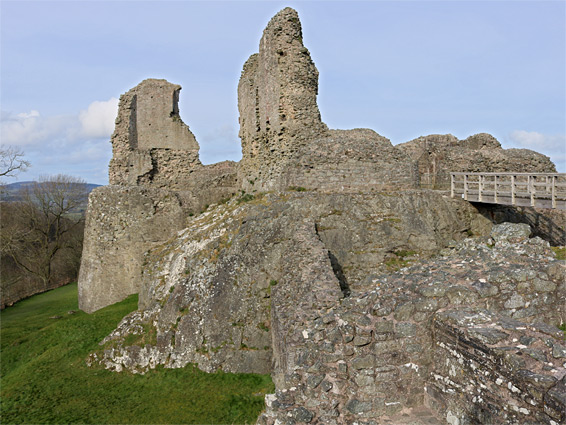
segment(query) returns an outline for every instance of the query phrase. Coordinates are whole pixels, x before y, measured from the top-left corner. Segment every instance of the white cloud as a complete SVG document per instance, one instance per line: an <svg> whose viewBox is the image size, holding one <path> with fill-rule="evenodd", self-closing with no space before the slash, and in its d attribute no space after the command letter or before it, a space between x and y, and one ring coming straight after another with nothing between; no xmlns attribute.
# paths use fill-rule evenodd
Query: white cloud
<svg viewBox="0 0 566 425"><path fill-rule="evenodd" d="M53 139L59 137L64 134L72 123L72 117L64 116L59 116L43 117L36 109L29 112L15 114L8 112L2 111L0 126L0 131L2 143L7 145L22 146L27 146L45 142Z"/></svg>
<svg viewBox="0 0 566 425"><path fill-rule="evenodd" d="M86 137L92 137L96 138L103 137L110 137L114 129L114 122L117 115L118 107L118 98L112 98L107 101L96 101L91 103L86 110L82 110L79 114L79 119L81 126L82 134Z"/></svg>
<svg viewBox="0 0 566 425"><path fill-rule="evenodd" d="M566 135L554 134L556 135L550 135L532 131L517 130L510 133L509 138L510 143L516 147L530 149L542 153L551 157L551 159L556 165L559 172L564 172L566 169Z"/></svg>
<svg viewBox="0 0 566 425"><path fill-rule="evenodd" d="M521 147L531 149L537 151L551 151L562 152L566 151L566 135L548 135L537 132L530 132L522 130L515 130L510 135L511 142L520 146Z"/></svg>
<svg viewBox="0 0 566 425"><path fill-rule="evenodd" d="M24 149L26 159L30 161L32 166L28 171L18 176L19 181L36 179L38 175L63 173L82 177L90 182L105 183L108 164L111 154L111 147L109 140L114 128L114 121L117 113L118 101L115 97L105 101L94 101L87 108L73 115L45 116L36 110L18 113L2 111L0 117L0 138L2 145L13 145Z"/></svg>

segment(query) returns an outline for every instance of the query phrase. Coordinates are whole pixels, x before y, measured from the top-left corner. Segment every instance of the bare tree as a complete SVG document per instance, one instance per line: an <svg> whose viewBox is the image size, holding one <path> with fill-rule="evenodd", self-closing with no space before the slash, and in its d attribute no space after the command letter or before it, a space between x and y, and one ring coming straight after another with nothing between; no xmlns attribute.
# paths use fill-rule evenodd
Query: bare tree
<svg viewBox="0 0 566 425"><path fill-rule="evenodd" d="M84 214L80 209L84 206L88 195L86 184L82 179L65 175L42 177L35 183L22 189L21 201L12 204L13 212L11 216L2 220L1 243L2 254L10 257L21 270L40 279L45 290L53 286L61 276L57 276L56 267L57 263L65 262L64 258L69 258L69 252L81 249ZM77 244L77 237L81 239ZM68 267L68 265L58 264L62 266Z"/></svg>
<svg viewBox="0 0 566 425"><path fill-rule="evenodd" d="M30 165L29 161L23 159L25 153L19 148L14 147L10 146L5 147L0 147L0 177L13 177L19 172L25 171Z"/></svg>

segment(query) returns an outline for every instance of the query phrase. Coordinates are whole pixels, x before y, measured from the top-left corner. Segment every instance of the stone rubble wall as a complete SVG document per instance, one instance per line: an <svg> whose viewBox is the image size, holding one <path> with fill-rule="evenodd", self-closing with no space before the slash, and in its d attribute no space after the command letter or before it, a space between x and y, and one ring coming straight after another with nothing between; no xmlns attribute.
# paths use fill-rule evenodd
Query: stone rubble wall
<svg viewBox="0 0 566 425"><path fill-rule="evenodd" d="M288 351L294 355L292 372L285 375L284 385L278 385L276 393L266 396L266 410L259 420L260 424L289 423L361 424L382 423L399 423L403 414L427 404L440 415L437 423L463 424L468 423L561 423L566 394L561 380L566 373L563 332L552 325L566 321L566 263L555 259L546 242L538 238L528 239L530 228L505 224L494 227L491 239L467 239L452 249L446 249L443 256L392 274L372 277L375 290L354 294L308 324L289 323L287 334L298 337L286 340ZM468 333L480 336L478 343L437 333L446 315L457 315L472 308L483 310L501 322L515 324L514 331L524 330L519 321L527 323L525 335L499 333L479 315L477 321L470 320ZM492 336L513 344L513 358L507 358L505 348L491 359L489 353ZM505 386L494 377L500 395L489 395L485 376L503 366L499 373L505 376ZM514 388L509 382L524 391L532 392L531 398L524 398L530 405L528 409L516 399ZM467 347L475 348L475 364L464 360ZM502 410L491 409L479 399L482 395L495 398L490 402ZM506 368L521 355L527 360L517 368ZM538 358L539 363L533 367L528 356ZM513 340L513 335L523 339L523 347L516 348L522 343Z"/></svg>
<svg viewBox="0 0 566 425"><path fill-rule="evenodd" d="M301 187L322 192L359 192L380 191L390 189L411 189L416 187L417 173L410 159L401 151L392 146L391 142L370 129L356 129L352 130L330 130L325 137L317 139L297 150L283 170L280 188L283 190L290 187Z"/></svg>
<svg viewBox="0 0 566 425"><path fill-rule="evenodd" d="M450 134L424 136L395 146L404 152L417 164L419 175L419 183L421 187L437 189L450 189L450 172L556 172L556 168L547 156L527 149L503 149L497 139L486 133L481 133L469 137L463 141Z"/></svg>
<svg viewBox="0 0 566 425"><path fill-rule="evenodd" d="M436 410L452 424L464 418L470 423L495 424L517 424L558 425L566 422L566 343L563 331L541 322L525 323L485 310L449 310L435 314L433 323L434 343L434 372L426 390Z"/></svg>

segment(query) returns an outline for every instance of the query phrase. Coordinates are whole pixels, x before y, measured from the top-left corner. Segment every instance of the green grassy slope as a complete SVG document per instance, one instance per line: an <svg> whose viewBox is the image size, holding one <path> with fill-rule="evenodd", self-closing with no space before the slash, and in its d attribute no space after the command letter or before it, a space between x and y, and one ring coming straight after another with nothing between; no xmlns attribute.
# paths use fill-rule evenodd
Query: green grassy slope
<svg viewBox="0 0 566 425"><path fill-rule="evenodd" d="M1 411L0 423L36 423L61 424L66 423L131 424L254 423L263 406L263 394L274 389L269 376L262 375L217 373L208 375L191 366L181 369L158 369L143 375L110 372L99 367L89 368L85 361L89 353L99 348L98 344L117 324L124 315L136 309L138 297L134 296L90 315L80 311L68 315L69 310L77 310L77 285L73 284L27 299L0 313L1 327Z"/></svg>

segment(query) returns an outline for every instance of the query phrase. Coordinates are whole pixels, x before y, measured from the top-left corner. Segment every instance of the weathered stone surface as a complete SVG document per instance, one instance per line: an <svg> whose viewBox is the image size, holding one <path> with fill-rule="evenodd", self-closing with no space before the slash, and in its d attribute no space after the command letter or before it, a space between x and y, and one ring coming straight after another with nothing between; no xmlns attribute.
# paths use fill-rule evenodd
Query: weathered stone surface
<svg viewBox="0 0 566 425"><path fill-rule="evenodd" d="M92 312L119 301L132 294L139 292L145 252L156 244L164 242L185 226L185 220L180 198L167 190L138 187L104 186L95 189L90 193L85 228L84 245L79 276L79 308L87 312Z"/></svg>
<svg viewBox="0 0 566 425"><path fill-rule="evenodd" d="M494 227L490 235L494 240L496 242L519 242L528 239L531 234L531 227L527 224L523 224L501 223L503 224Z"/></svg>
<svg viewBox="0 0 566 425"><path fill-rule="evenodd" d="M392 248L383 245L385 233L391 237L388 243L396 243L392 234L421 233L421 237L402 241L403 246L415 249L429 248L433 244L440 246L455 237L461 237L461 229L469 227L469 215L448 213L452 200L443 207L443 196L430 192L405 193L395 200L377 193L372 200L368 196L312 194L290 192L279 195L265 195L246 203L236 197L224 205L218 205L197 216L177 218L177 223L187 223L187 227L170 243L161 246L154 244L150 254L142 255L151 245L134 245L115 254L118 248L131 243L130 239L120 240L128 233L115 231L110 245L112 256L101 250L98 258L86 251L84 271L98 270L96 284L84 277L81 284L86 283L81 294L85 309L92 297L85 294L91 288L105 291L109 297L113 290L109 283L117 272L110 266L108 275L100 273L100 265L85 262L102 260L120 266L126 258L144 263L132 268L130 293L140 292L140 308L152 315L143 317L145 321L157 321L157 337L170 338L175 335L174 345L158 347L160 360L170 354L168 366L178 367L190 362L198 363L204 370L213 370L221 365L224 370L243 371L250 367L255 371L271 371L272 329L290 329L282 320L297 322L297 306L312 306L306 297L298 298L298 285L306 279L306 270L315 266L313 281L320 289L325 276L332 291L339 291L339 298L353 288L362 289L361 272L374 273L383 268L380 263L364 263L350 235L365 234L364 244L371 245L374 251L384 253ZM363 347L372 341L372 323L364 314L344 313L343 319L351 323L340 326L335 342L352 341L355 346ZM309 237L322 247L322 257L310 266L302 261L315 261L312 253L302 252L300 236L306 241ZM423 202L436 204L434 223L424 216L418 222L410 219ZM92 219L100 222L102 214L114 220L124 208L117 201L113 211L98 211L97 198L93 198ZM403 210L403 216L394 222L395 230L380 218L389 215L388 208ZM374 332L393 334L393 321L375 325ZM338 274L329 252L336 252L337 261L344 260L343 273ZM320 346L320 350L332 354L335 350L333 343L327 340ZM281 272L290 273L295 270L300 271L300 276L286 276L287 284L281 284ZM309 341L312 337L309 329L299 329L298 341L303 342L306 331ZM327 235L319 223L332 224L337 229ZM164 240L171 238L156 224L154 231ZM285 359L278 360L286 369L292 354L286 354ZM106 237L112 233L104 227L99 234ZM360 223L372 226L366 230L359 230ZM283 353L290 349L288 344L279 348ZM122 354L112 353L112 357L123 358ZM209 311L218 311L212 319ZM332 218L327 214L330 210L335 212ZM439 220L445 220L445 225L439 226ZM144 359L143 364L159 364L150 362ZM135 371L140 365L130 364ZM457 204L467 205L458 199ZM296 227L304 222L306 227Z"/></svg>
<svg viewBox="0 0 566 425"><path fill-rule="evenodd" d="M442 414L453 416L460 423L489 423L493 424L524 423L561 423L566 417L566 399L557 378L566 375L566 366L556 359L551 360L545 353L549 351L544 334L535 331L528 334L532 339L531 346L538 349L528 348L518 342L528 325L517 326L511 333L508 325L502 325L501 316L486 310L465 310L437 313L434 320L435 340L433 380L428 391ZM458 392L461 397L452 397L453 392Z"/></svg>
<svg viewBox="0 0 566 425"><path fill-rule="evenodd" d="M327 127L322 123L316 100L318 89L318 72L303 42L301 25L296 11L290 8L285 8L273 17L264 31L259 48L259 54L252 55L244 66L238 89L238 105L240 113L240 136L242 140L242 154L241 171L243 187L247 188L255 185L255 180L259 179L257 186L267 190L274 184L271 174L275 173L278 165L301 144L327 132Z"/></svg>

